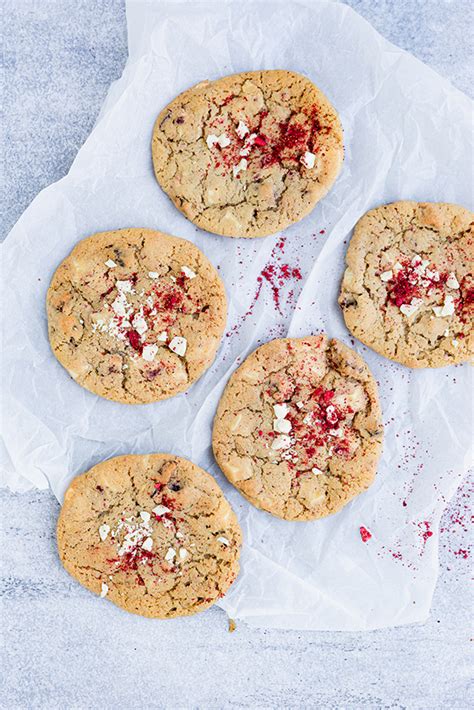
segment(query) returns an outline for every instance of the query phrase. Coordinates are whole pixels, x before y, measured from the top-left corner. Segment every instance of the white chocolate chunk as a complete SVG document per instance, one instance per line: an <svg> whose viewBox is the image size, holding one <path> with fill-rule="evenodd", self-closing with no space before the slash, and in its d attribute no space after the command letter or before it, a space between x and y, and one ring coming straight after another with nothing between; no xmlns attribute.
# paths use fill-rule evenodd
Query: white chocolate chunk
<svg viewBox="0 0 474 710"><path fill-rule="evenodd" d="M393 272L391 269L380 274L380 278L383 282L387 282L391 280L393 277Z"/></svg>
<svg viewBox="0 0 474 710"><path fill-rule="evenodd" d="M101 540L104 541L107 537L110 531L110 526L106 524L102 524L99 528L99 535Z"/></svg>
<svg viewBox="0 0 474 710"><path fill-rule="evenodd" d="M459 289L459 283L454 272L450 272L448 276L448 279L446 280L446 284L448 288L453 289Z"/></svg>
<svg viewBox="0 0 474 710"><path fill-rule="evenodd" d="M304 403L301 401L300 401L296 403L296 407L299 409L302 409L304 407Z"/></svg>
<svg viewBox="0 0 474 710"><path fill-rule="evenodd" d="M219 136L212 134L208 135L206 142L209 149L211 149L214 145L218 145L222 148L229 146L231 142L230 138L224 133Z"/></svg>
<svg viewBox="0 0 474 710"><path fill-rule="evenodd" d="M101 586L101 590L100 597L103 598L107 595L109 589L108 585L104 582L102 582Z"/></svg>
<svg viewBox="0 0 474 710"><path fill-rule="evenodd" d="M151 515L149 512L145 511L141 511L140 514L141 519L146 523L150 521L151 517Z"/></svg>
<svg viewBox="0 0 474 710"><path fill-rule="evenodd" d="M245 135L249 133L249 129L246 124L242 121L239 121L239 123L236 129L236 132L239 137L239 138L244 139Z"/></svg>
<svg viewBox="0 0 474 710"><path fill-rule="evenodd" d="M143 550L147 551L151 551L151 550L153 546L153 541L151 537L149 537L145 539L141 546Z"/></svg>
<svg viewBox="0 0 474 710"><path fill-rule="evenodd" d="M287 449L291 447L292 443L292 439L288 435L282 434L274 439L271 446L272 449L275 450Z"/></svg>
<svg viewBox="0 0 474 710"><path fill-rule="evenodd" d="M181 357L185 355L187 347L187 341L185 337L175 336L168 345L169 349L174 352Z"/></svg>
<svg viewBox="0 0 474 710"><path fill-rule="evenodd" d="M147 344L149 345L145 345L143 349L142 354L143 359L147 360L148 361L153 361L155 356L158 351L158 346L154 344Z"/></svg>
<svg viewBox="0 0 474 710"><path fill-rule="evenodd" d="M248 162L245 158L242 158L238 164L238 165L234 166L233 169L233 176L236 177L242 171L243 171L247 170Z"/></svg>
<svg viewBox="0 0 474 710"><path fill-rule="evenodd" d="M437 317L441 317L450 316L454 314L455 309L454 298L450 294L446 294L444 304L441 306L434 306L433 309L434 312Z"/></svg>
<svg viewBox="0 0 474 710"><path fill-rule="evenodd" d="M400 306L400 310L406 317L410 317L416 313L419 309L421 303L418 299L414 299L410 304L403 304Z"/></svg>
<svg viewBox="0 0 474 710"><path fill-rule="evenodd" d="M193 270L188 267L184 265L181 268L181 270L187 278L192 279L196 277L197 275Z"/></svg>
<svg viewBox="0 0 474 710"><path fill-rule="evenodd" d="M141 337L148 330L148 326L141 312L139 312L133 317L132 324L135 329Z"/></svg>
<svg viewBox="0 0 474 710"><path fill-rule="evenodd" d="M228 546L230 545L230 541L225 537L223 536L221 536L217 538L217 541L226 546Z"/></svg>
<svg viewBox="0 0 474 710"><path fill-rule="evenodd" d="M286 417L290 410L289 406L285 403L281 404L277 404L273 405L273 409L275 417L278 419L282 419Z"/></svg>
<svg viewBox="0 0 474 710"><path fill-rule="evenodd" d="M320 469L316 467L313 467L312 469L312 473L316 475L322 475L323 473L324 472Z"/></svg>
<svg viewBox="0 0 474 710"><path fill-rule="evenodd" d="M105 263L105 265L109 268L114 268L118 265L111 259L108 259Z"/></svg>
<svg viewBox="0 0 474 710"><path fill-rule="evenodd" d="M316 155L311 152L308 151L307 150L301 158L301 162L306 168L311 169L315 166Z"/></svg>
<svg viewBox="0 0 474 710"><path fill-rule="evenodd" d="M167 552L165 556L165 560L168 562L172 562L176 556L176 554L175 550L171 547L170 547Z"/></svg>
<svg viewBox="0 0 474 710"><path fill-rule="evenodd" d="M184 548L180 548L179 552L179 556L181 560L184 560L188 555L188 551Z"/></svg>
<svg viewBox="0 0 474 710"><path fill-rule="evenodd" d="M117 280L115 285L118 290L123 293L133 293L133 287L132 283L128 280L124 280L124 281Z"/></svg>
<svg viewBox="0 0 474 710"><path fill-rule="evenodd" d="M287 434L291 431L292 427L291 422L285 419L273 419L273 430L279 433Z"/></svg>
<svg viewBox="0 0 474 710"><path fill-rule="evenodd" d="M164 342L166 342L168 335L167 331L163 331L157 336L157 340Z"/></svg>
<svg viewBox="0 0 474 710"><path fill-rule="evenodd" d="M153 279L157 279L159 278L159 274L158 272L150 271L149 270L148 275L149 277Z"/></svg>
<svg viewBox="0 0 474 710"><path fill-rule="evenodd" d="M164 515L166 513L170 512L170 509L163 505L157 505L152 511L155 515L160 516Z"/></svg>

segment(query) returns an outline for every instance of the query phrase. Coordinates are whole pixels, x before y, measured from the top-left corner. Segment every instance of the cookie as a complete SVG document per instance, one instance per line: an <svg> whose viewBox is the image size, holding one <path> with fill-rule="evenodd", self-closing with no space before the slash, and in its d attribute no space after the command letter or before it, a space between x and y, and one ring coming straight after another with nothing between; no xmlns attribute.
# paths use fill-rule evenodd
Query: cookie
<svg viewBox="0 0 474 710"><path fill-rule="evenodd" d="M47 296L49 336L53 352L77 383L102 397L129 404L149 403L170 397L187 389L212 363L222 336L226 319L226 297L222 282L215 269L199 249L188 241L158 232L144 229L125 229L97 234L81 241L59 267L53 277Z"/></svg>
<svg viewBox="0 0 474 710"><path fill-rule="evenodd" d="M238 573L241 532L235 515L216 482L210 475L186 459L165 454L119 456L101 463L74 479L66 493L57 528L57 540L60 559L66 570L86 588L113 602L127 611L149 617L163 618L190 615L208 608L226 593Z"/></svg>
<svg viewBox="0 0 474 710"><path fill-rule="evenodd" d="M263 237L283 229L305 217L326 194L336 179L341 167L343 156L342 128L336 111L321 91L306 77L290 71L257 71L228 76L211 82L204 81L182 93L161 111L155 123L152 141L152 156L157 181L179 210L198 227L217 234L232 237Z"/></svg>
<svg viewBox="0 0 474 710"><path fill-rule="evenodd" d="M360 356L337 340L318 335L299 339L281 339L270 341L253 352L231 377L218 406L213 433L213 447L216 460L225 475L253 505L281 518L301 521L320 518L337 512L352 499L370 486L373 481L382 446L382 424L376 384L368 368Z"/></svg>
<svg viewBox="0 0 474 710"><path fill-rule="evenodd" d="M339 300L347 327L355 337L382 355L412 368L445 366L469 360L473 353L474 280L473 271L474 243L474 213L454 204L400 201L382 206L366 213L357 224L347 252L347 266L342 283Z"/></svg>

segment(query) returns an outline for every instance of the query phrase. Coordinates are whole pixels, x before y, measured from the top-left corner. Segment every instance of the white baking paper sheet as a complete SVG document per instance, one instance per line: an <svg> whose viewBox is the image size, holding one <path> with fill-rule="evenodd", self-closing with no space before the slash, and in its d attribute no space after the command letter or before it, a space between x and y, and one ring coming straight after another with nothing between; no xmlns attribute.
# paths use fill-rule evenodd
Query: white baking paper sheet
<svg viewBox="0 0 474 710"><path fill-rule="evenodd" d="M450 201L471 207L472 106L468 98L419 61L385 41L369 24L346 6L331 2L171 2L127 0L130 57L122 77L111 88L96 125L65 178L41 192L14 227L4 246L4 446L6 483L15 490L50 485L59 500L73 476L105 458L120 454L164 451L188 457L215 475L238 514L244 535L241 575L220 605L233 617L256 626L308 629L362 630L426 620L438 571L438 524L441 512L467 470L471 459L470 371L467 366L413 372L386 360L356 343L379 382L386 428L384 450L375 484L335 517L308 523L284 522L252 507L227 482L214 463L211 451L211 425L216 403L231 372L259 343L280 335L302 336L322 330L352 344L336 303L348 238L357 219L369 208L398 199ZM279 236L243 241L214 236L196 229L173 206L154 181L149 143L156 114L178 93L201 80L244 70L286 68L306 74L325 92L340 113L344 125L346 153L343 170L333 189L307 219L285 231L283 246ZM80 239L97 231L140 226L159 229L192 240L220 269L229 297L228 331L213 367L185 394L154 405L128 406L106 401L80 388L53 357L49 349L44 305L47 286L55 268ZM303 279L291 278L280 287L281 314L276 307L270 282L256 280L267 263L301 269ZM364 544L359 533L360 525L369 529L373 537Z"/></svg>

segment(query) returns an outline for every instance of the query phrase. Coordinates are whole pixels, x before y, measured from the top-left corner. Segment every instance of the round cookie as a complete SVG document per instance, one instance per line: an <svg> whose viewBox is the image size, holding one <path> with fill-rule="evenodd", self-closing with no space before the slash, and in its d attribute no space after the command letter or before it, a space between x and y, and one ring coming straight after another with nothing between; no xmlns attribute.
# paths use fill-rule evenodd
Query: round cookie
<svg viewBox="0 0 474 710"><path fill-rule="evenodd" d="M47 296L49 336L52 349L59 361L79 384L102 397L129 404L149 403L170 397L187 389L212 363L221 340L226 320L226 298L223 284L215 269L201 251L188 241L148 229L126 229L96 234L80 242L55 272Z"/></svg>
<svg viewBox="0 0 474 710"><path fill-rule="evenodd" d="M323 93L306 77L290 71L271 70L242 73L225 77L212 82L204 81L182 93L161 111L154 126L152 145L152 155L156 178L162 188L187 218L203 229L221 235L235 237L263 237L283 229L305 217L328 191L339 173L343 158L343 142L342 129L337 113Z"/></svg>
<svg viewBox="0 0 474 710"><path fill-rule="evenodd" d="M101 463L74 479L66 493L57 528L58 553L66 570L86 588L108 599L127 611L149 617L168 618L193 614L209 607L225 594L238 574L241 532L235 515L216 482L210 475L186 459L165 454L119 456Z"/></svg>
<svg viewBox="0 0 474 710"><path fill-rule="evenodd" d="M347 327L355 337L384 356L410 367L438 367L467 361L473 352L474 280L473 272L474 242L474 214L463 207L444 203L422 203L401 201L382 206L366 213L357 224L347 252L347 266L342 283L339 300Z"/></svg>
<svg viewBox="0 0 474 710"><path fill-rule="evenodd" d="M268 342L253 352L230 378L219 404L213 430L213 447L216 460L226 476L250 502L276 516L289 520L309 520L323 517L337 512L354 497L368 488L373 481L382 447L383 432L376 383L362 358L339 341L321 335L297 339L279 339Z"/></svg>

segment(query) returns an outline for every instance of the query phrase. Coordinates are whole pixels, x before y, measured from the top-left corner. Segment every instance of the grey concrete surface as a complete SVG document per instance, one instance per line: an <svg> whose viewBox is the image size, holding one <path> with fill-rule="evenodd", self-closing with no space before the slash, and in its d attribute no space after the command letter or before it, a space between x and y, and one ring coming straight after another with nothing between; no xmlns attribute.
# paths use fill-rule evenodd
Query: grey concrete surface
<svg viewBox="0 0 474 710"><path fill-rule="evenodd" d="M7 710L38 708L46 709L225 708L467 708L473 703L468 691L473 668L469 651L472 603L469 587L471 564L467 526L472 484L465 483L447 511L442 522L440 579L434 596L432 616L426 624L361 634L253 630L240 624L233 634L228 633L225 613L215 608L194 618L169 622L153 622L126 615L109 604L101 605L62 571L55 552L54 528L59 506L51 494L37 491L19 495L0 490L2 528L0 542L1 642L0 708ZM4 208L1 227L3 237L40 189L66 174L75 155L91 129L111 81L120 76L127 54L124 3L120 0L2 0L4 98L3 102ZM473 23L473 2L462 0L352 0L348 2L391 41L415 54L466 92L472 91L472 51L469 44Z"/></svg>

